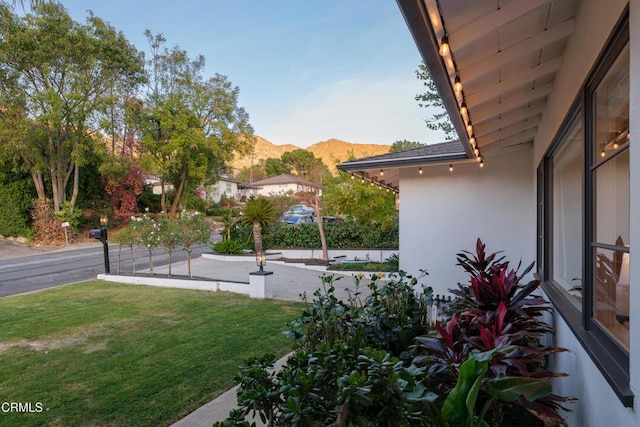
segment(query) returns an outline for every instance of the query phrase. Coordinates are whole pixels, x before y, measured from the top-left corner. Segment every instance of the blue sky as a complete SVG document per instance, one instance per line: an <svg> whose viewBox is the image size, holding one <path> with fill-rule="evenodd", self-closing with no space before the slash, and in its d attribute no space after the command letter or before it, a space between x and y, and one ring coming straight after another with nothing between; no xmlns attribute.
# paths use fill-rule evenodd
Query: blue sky
<svg viewBox="0 0 640 427"><path fill-rule="evenodd" d="M75 21L84 22L89 9L123 33L140 50L148 52L147 42L142 33L147 29L165 36L168 47L178 45L193 57L202 53L207 60L206 75L223 74L240 89L240 103L248 112L256 134L276 144L293 144L303 147L332 138L358 143L390 144L401 139L431 143L443 141L442 134L427 130L424 120L427 112L419 107L413 97L423 88L414 75L421 58L394 0L153 0L61 0Z"/></svg>

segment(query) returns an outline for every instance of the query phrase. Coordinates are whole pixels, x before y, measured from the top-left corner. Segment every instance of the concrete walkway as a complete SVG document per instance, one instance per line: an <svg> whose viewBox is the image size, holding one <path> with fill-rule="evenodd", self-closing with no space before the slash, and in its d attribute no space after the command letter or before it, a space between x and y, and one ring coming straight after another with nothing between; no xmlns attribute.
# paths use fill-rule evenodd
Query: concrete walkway
<svg viewBox="0 0 640 427"><path fill-rule="evenodd" d="M264 270L273 272L274 292L274 298L293 301L301 301L301 295L306 293L308 300L312 300L314 291L322 287L321 276L327 273L298 266L284 265L277 263L268 262ZM238 281L249 281L249 273L259 269L254 262L237 262L221 261L199 257L192 260L192 276L211 279ZM225 420L232 409L237 408L236 391L237 387L234 387L172 425L176 427L209 427L215 422ZM344 300L348 298L349 293L345 288L355 291L355 282L352 274L333 274L337 280L334 283L336 296ZM187 262L180 262L172 265L172 274L179 275L186 275L188 271ZM168 274L168 266L154 268L156 274ZM285 363L287 356L277 362L273 368L277 369ZM366 288L367 280L363 280L364 289L360 290L365 296L369 288ZM258 418L251 420L258 426L265 426Z"/></svg>

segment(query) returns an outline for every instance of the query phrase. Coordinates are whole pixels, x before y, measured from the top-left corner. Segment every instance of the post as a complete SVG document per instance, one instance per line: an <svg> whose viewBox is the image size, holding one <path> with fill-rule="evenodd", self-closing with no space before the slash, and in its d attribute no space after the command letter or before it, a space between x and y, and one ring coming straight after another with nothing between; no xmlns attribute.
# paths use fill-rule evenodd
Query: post
<svg viewBox="0 0 640 427"><path fill-rule="evenodd" d="M104 254L105 274L110 274L109 250L108 249L108 233L107 229L108 219L107 215L101 215L100 219L100 223L102 228L100 235L100 240L103 245Z"/></svg>

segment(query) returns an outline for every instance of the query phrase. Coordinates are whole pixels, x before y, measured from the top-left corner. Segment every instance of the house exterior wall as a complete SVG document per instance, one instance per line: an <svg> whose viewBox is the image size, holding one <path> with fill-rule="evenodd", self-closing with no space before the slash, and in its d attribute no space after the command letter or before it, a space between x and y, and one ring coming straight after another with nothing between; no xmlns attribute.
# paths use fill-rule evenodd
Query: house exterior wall
<svg viewBox="0 0 640 427"><path fill-rule="evenodd" d="M533 170L537 167L556 134L572 103L579 92L628 2L621 0L602 1L590 0L582 2L577 18L576 31L572 36L561 68L554 84L556 89L550 98L534 145ZM555 330L554 345L570 350L554 356L551 360L553 370L568 373L568 377L557 379L554 384L554 393L573 396L579 399L569 406L574 412L564 414L569 426L623 426L640 425L640 417L633 408L625 408L562 317L556 312L553 317ZM631 115L630 135L640 135L640 121L634 119L640 115L640 34L640 0L630 0L631 83L630 106ZM630 146L630 248L637 248L640 244L640 222L636 220L640 211L640 144L632 139ZM637 333L632 333L630 340L630 388L636 396L640 395L640 340ZM631 313L637 313L640 306L640 294L632 285L630 293ZM640 283L640 262L630 264L631 283ZM631 315L630 329L635 332L640 326L636 316Z"/></svg>
<svg viewBox="0 0 640 427"><path fill-rule="evenodd" d="M285 194L289 192L295 193L303 190L297 183L289 183L285 184L280 184L264 185L256 191L259 196L268 196L272 195Z"/></svg>
<svg viewBox="0 0 640 427"><path fill-rule="evenodd" d="M474 251L477 237L482 239L490 252L503 251L514 264L521 260L526 265L535 260L535 222L536 208L531 153L531 146L516 151L487 157L485 168L480 168L476 162L454 164L454 172L448 172L448 165L423 167L424 174L419 175L416 168L400 169L400 268L416 276L422 268L430 273L420 281L432 287L435 293L448 295L448 289L455 288L457 283L468 281L465 271L456 266L456 254L463 250Z"/></svg>

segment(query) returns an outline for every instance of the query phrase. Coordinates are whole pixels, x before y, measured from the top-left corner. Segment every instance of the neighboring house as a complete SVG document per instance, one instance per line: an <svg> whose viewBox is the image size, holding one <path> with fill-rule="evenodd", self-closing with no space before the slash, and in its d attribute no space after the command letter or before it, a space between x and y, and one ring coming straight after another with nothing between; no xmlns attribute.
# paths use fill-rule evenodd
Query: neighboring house
<svg viewBox="0 0 640 427"><path fill-rule="evenodd" d="M312 183L291 175L284 174L258 181L253 182L252 185L259 188L257 190L257 195L264 196L281 195L289 193L308 192L316 191L318 187Z"/></svg>
<svg viewBox="0 0 640 427"><path fill-rule="evenodd" d="M441 294L468 279L456 262L455 254L462 250L472 251L479 236L491 251L503 250L512 263L536 261L536 276L542 280L544 292L553 305L554 345L570 350L552 357L552 369L570 374L554 381L554 392L579 398L566 415L569 426L640 426L640 416L634 407L636 394L640 394L640 333L640 263L632 256L640 241L640 144L632 138L640 132L640 0L471 0L467 1L397 0L420 54L428 67L461 141L355 160L339 165L340 169L400 192L400 267L413 274L424 268L430 273L422 280Z"/></svg>
<svg viewBox="0 0 640 427"><path fill-rule="evenodd" d="M229 198L234 199L239 201L245 198L253 197L257 194L258 188L256 185L242 182L228 175L222 175L215 184L203 187L203 199L219 203L223 196Z"/></svg>
<svg viewBox="0 0 640 427"><path fill-rule="evenodd" d="M223 195L228 198L231 198L239 201L244 198L254 197L257 193L257 186L244 183L230 176L222 175L215 184L202 187L201 195L203 199L212 202L219 203ZM162 191L159 178L154 177L148 177L145 181L145 185L151 185L153 194L160 195ZM173 190L173 185L169 184L165 184L165 192Z"/></svg>

